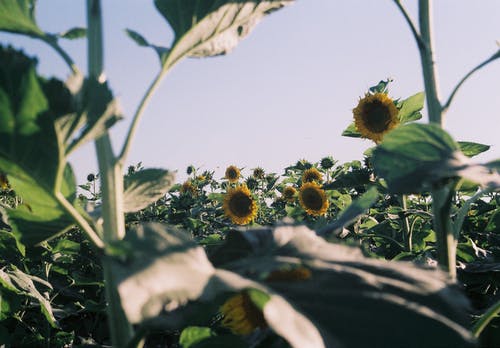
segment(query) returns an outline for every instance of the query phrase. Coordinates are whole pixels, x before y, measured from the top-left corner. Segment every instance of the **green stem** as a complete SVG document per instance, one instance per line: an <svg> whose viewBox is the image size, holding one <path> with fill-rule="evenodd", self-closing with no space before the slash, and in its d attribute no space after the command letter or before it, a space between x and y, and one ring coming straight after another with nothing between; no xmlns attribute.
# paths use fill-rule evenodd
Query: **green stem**
<svg viewBox="0 0 500 348"><path fill-rule="evenodd" d="M108 245L112 242L123 238L125 234L125 229L123 205L123 175L121 169L114 156L108 131L95 141L101 180L103 228L103 236L105 244ZM117 283L111 270L110 258L104 257L102 261L104 272L106 298L108 305L107 309L112 345L119 348L126 347L133 335L132 329L123 311L117 287ZM100 4L100 0L87 0L88 36L88 63L89 79L98 81L102 80L103 70L102 18Z"/></svg>
<svg viewBox="0 0 500 348"><path fill-rule="evenodd" d="M151 84L142 99L135 113L131 124L125 141L120 154L118 157L118 163L123 166L126 160L132 141L137 129L139 122L142 117L144 111L152 96L157 89L160 83L165 76L169 69L164 65Z"/></svg>
<svg viewBox="0 0 500 348"><path fill-rule="evenodd" d="M444 104L443 108L443 112L447 110L449 107L455 95L464 82L472 75L479 70L488 64L499 58L500 58L500 51L499 49L496 53L486 60L474 68L470 71L461 79L452 92L446 103Z"/></svg>
<svg viewBox="0 0 500 348"><path fill-rule="evenodd" d="M500 301L498 301L485 312L475 324L472 329L472 334L477 338L479 337L482 332L487 326L493 318L494 319L500 312Z"/></svg>
<svg viewBox="0 0 500 348"><path fill-rule="evenodd" d="M432 26L431 15L431 0L419 0L419 14L420 36L424 45L419 45L420 54L429 118L430 123L434 123L442 127L444 126L443 111L439 98L436 71L433 55ZM444 187L433 189L431 193L432 195L433 223L437 241L437 256L438 262L443 269L448 272L451 279L456 279L456 240L454 236L450 218L451 204L451 194L454 190L451 185L445 185Z"/></svg>
<svg viewBox="0 0 500 348"><path fill-rule="evenodd" d="M68 66L71 70L73 74L77 75L81 74L78 68L72 59L67 53L67 52L62 49L63 48L58 45L56 37L50 36L43 36L39 38L49 45L58 53Z"/></svg>
<svg viewBox="0 0 500 348"><path fill-rule="evenodd" d="M402 221L403 219L404 239L405 245L407 253L408 252L412 252L412 238L410 226L408 217L407 212L407 196L408 195L404 194L400 197L401 204L403 211L404 217L403 215Z"/></svg>

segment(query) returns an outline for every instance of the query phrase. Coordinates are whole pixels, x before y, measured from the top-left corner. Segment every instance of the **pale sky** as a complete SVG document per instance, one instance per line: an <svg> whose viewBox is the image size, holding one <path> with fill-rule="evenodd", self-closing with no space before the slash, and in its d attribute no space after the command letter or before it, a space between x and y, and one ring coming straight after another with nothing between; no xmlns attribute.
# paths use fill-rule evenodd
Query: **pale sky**
<svg viewBox="0 0 500 348"><path fill-rule="evenodd" d="M405 98L422 90L421 68L416 45L409 29L394 3L389 0L297 0L295 4L270 15L229 55L221 57L183 60L166 78L148 106L132 147L128 164L142 162L145 167L158 167L179 171L178 182L185 177L185 168L191 164L204 170L215 170L219 178L227 166L232 164L249 169L259 166L268 171L281 174L284 168L300 159L316 162L328 154L341 162L362 158L362 152L373 144L368 140L341 137L341 133L352 120L352 110L367 88L388 77L394 78L389 94L394 98ZM121 103L126 118L113 128L112 136L117 152L137 105L159 67L156 55L152 50L139 47L124 34L125 27L136 30L154 44L168 46L172 39L172 32L164 20L154 9L153 1L137 0L103 0L105 40L105 71L112 88ZM462 76L497 50L496 40L500 40L500 0L437 0L434 4L434 32L441 97L445 100ZM487 153L477 157L478 162L499 158L500 60L487 66L467 81L457 95L447 115L446 128L457 141L474 141L493 146ZM44 31L59 32L75 26L85 26L85 0L38 0L37 22ZM0 33L0 42L24 48L26 53L40 57L39 72L46 76L68 77L69 72L62 60L48 47L34 40ZM70 159L80 184L89 173L97 170L93 146L86 146ZM82 70L86 70L86 39L61 42ZM404 1L416 21L416 0Z"/></svg>

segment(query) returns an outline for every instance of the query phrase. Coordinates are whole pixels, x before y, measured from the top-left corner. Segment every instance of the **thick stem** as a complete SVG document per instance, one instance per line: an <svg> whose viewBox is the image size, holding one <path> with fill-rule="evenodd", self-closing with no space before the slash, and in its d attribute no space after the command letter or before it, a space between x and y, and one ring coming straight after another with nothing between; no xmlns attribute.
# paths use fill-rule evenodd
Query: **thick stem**
<svg viewBox="0 0 500 348"><path fill-rule="evenodd" d="M439 98L436 71L433 55L431 8L430 0L419 0L419 14L420 34L423 44L419 46L429 118L429 121L442 127L444 126L443 111ZM444 187L432 190L433 221L437 242L438 262L443 269L447 271L452 280L456 278L456 240L454 236L450 218L450 208L451 198L449 194L451 186L445 185Z"/></svg>
<svg viewBox="0 0 500 348"><path fill-rule="evenodd" d="M431 22L431 8L429 0L419 0L419 13L420 33L423 43L422 45L419 45L419 49L421 60L428 111L429 118L429 122L436 123L443 128L444 124L442 117L442 110L439 98L437 78L435 70L435 65L433 55L432 27Z"/></svg>
<svg viewBox="0 0 500 348"><path fill-rule="evenodd" d="M123 175L121 169L114 156L108 131L95 141L101 180L103 229L103 237L106 245L114 241L122 239L125 234L123 203ZM114 347L126 347L133 335L132 329L125 316L117 289L117 283L111 271L110 259L104 257L102 261L104 272L108 317L112 343ZM88 36L88 63L89 79L102 80L103 72L102 16L101 15L100 0L87 0Z"/></svg>

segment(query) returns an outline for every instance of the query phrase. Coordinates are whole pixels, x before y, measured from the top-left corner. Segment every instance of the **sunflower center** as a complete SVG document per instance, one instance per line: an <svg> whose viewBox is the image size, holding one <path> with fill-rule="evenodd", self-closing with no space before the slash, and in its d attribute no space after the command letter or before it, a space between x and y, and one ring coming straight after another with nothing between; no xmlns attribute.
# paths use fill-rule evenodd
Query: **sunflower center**
<svg viewBox="0 0 500 348"><path fill-rule="evenodd" d="M319 210L321 209L323 204L323 200L319 192L314 188L306 188L302 193L302 198L304 205L308 208L312 210Z"/></svg>
<svg viewBox="0 0 500 348"><path fill-rule="evenodd" d="M235 216L240 217L244 217L248 216L251 212L252 205L252 201L250 197L249 197L244 193L240 192L236 192L231 198L229 205L231 211Z"/></svg>
<svg viewBox="0 0 500 348"><path fill-rule="evenodd" d="M391 115L388 109L385 105L381 103L377 100L374 100L373 102L365 106L366 108L366 115L365 122L366 126L369 130L373 132L378 133L384 132L387 128L391 120Z"/></svg>

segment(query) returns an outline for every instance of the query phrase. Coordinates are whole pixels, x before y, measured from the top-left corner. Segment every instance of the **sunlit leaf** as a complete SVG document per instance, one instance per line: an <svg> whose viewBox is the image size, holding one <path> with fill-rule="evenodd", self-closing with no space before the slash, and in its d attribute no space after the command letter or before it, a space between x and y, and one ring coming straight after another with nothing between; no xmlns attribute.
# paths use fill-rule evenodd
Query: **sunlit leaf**
<svg viewBox="0 0 500 348"><path fill-rule="evenodd" d="M45 35L41 29L37 25L34 16L35 6L36 0L2 0L0 3L0 30L32 36L38 37L42 37Z"/></svg>
<svg viewBox="0 0 500 348"><path fill-rule="evenodd" d="M344 136L358 138L362 137L361 133L359 133L356 129L354 122L352 122L342 133L341 135Z"/></svg>
<svg viewBox="0 0 500 348"><path fill-rule="evenodd" d="M198 343L210 337L214 336L214 334L210 328L206 327L200 327L192 326L184 329L181 334L179 338L179 342L183 348L189 348L194 347Z"/></svg>
<svg viewBox="0 0 500 348"><path fill-rule="evenodd" d="M219 55L228 53L238 44L240 40L247 36L263 17L269 13L293 2L293 0L162 0L155 0L156 7L160 13L167 21L173 29L175 37L166 64L168 66L172 65L184 56L197 57L203 57Z"/></svg>
<svg viewBox="0 0 500 348"><path fill-rule="evenodd" d="M471 142L467 142L459 141L458 144L462 152L468 157L472 157L489 150L491 146L478 143Z"/></svg>
<svg viewBox="0 0 500 348"><path fill-rule="evenodd" d="M425 98L425 92L420 92L400 102L402 105L399 110L398 117L401 123L406 123L421 119L423 117L419 111L423 109Z"/></svg>
<svg viewBox="0 0 500 348"><path fill-rule="evenodd" d="M83 38L87 35L87 29L85 28L80 27L76 27L68 30L62 33L58 34L58 36L62 38L71 40Z"/></svg>
<svg viewBox="0 0 500 348"><path fill-rule="evenodd" d="M9 176L9 182L19 196L23 198L23 204L16 209L7 209L10 224L15 235L20 236L24 243L38 243L65 230L72 224L72 220L64 211L55 198L56 186L70 202L76 200L76 188L74 175L70 167L66 165L62 153L63 149L54 128L54 119L67 107L57 102L52 93L56 84L49 81L40 81L35 72L35 61L28 58L21 53L8 49L0 48L0 59L2 66L0 73L0 112L0 169Z"/></svg>
<svg viewBox="0 0 500 348"><path fill-rule="evenodd" d="M161 169L143 169L132 174L126 177L124 183L125 187L124 196L124 208L125 212L135 212L145 208L165 195L174 182L174 175L169 171Z"/></svg>

